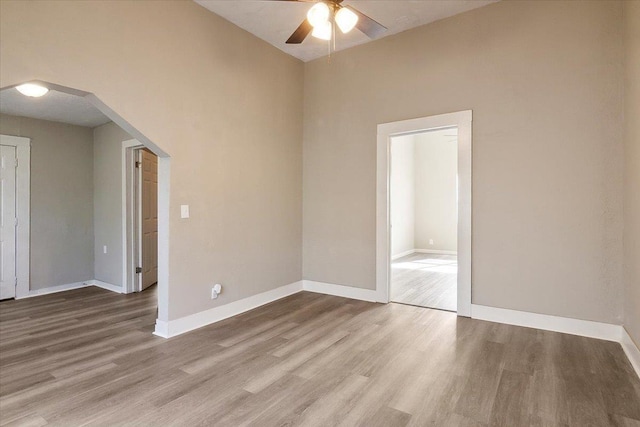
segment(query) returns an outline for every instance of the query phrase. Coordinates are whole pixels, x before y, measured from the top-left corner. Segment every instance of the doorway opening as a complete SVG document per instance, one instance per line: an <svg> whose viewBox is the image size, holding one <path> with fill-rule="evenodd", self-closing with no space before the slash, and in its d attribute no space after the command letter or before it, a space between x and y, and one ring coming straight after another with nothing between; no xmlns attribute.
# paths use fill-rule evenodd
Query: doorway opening
<svg viewBox="0 0 640 427"><path fill-rule="evenodd" d="M123 141L123 182L125 187L123 191L123 231L125 247L123 252L125 256L124 263L125 267L123 283L125 283L126 293L141 292L157 284L158 276L158 157L136 140Z"/></svg>
<svg viewBox="0 0 640 427"><path fill-rule="evenodd" d="M0 300L21 299L94 286L120 295L150 289L144 297L157 308L156 333L163 336L162 327L168 321L168 259L170 156L91 93L45 82L31 82L48 89L41 98L27 97L14 86L0 88L0 156L7 167L2 169L0 201L2 245L0 252ZM128 170L127 153L130 157L132 170ZM141 168L139 177L136 172L136 161ZM130 258L134 260L131 271L128 267ZM130 275L138 281L129 281Z"/></svg>
<svg viewBox="0 0 640 427"><path fill-rule="evenodd" d="M390 198L391 242L391 291L390 300L394 302L457 312L457 191L457 127L453 127L391 137Z"/></svg>
<svg viewBox="0 0 640 427"><path fill-rule="evenodd" d="M471 252L472 146L472 112L468 110L383 124L378 125L377 152L376 245L376 284L377 300L386 303L402 297L400 288L392 290L393 266L397 267L396 280L404 277L409 285L419 270L430 273L434 281L448 282L441 277L449 277L449 283L455 270L455 310L459 316L471 317ZM452 204L451 197L457 200L457 215L449 213L439 214L450 221L455 217L455 245L451 244L452 234L434 234L423 241L417 241L415 235L415 216L417 212L415 194L412 209L407 208L408 202L404 207L405 211L413 212L413 247L405 247L404 252L401 248L402 238L397 235L394 240L392 226L398 229L397 219L406 220L407 216L394 211L393 198L403 193L393 189L397 176L392 176L393 146L401 147L403 137L413 141L415 151L416 138L422 138L422 134L426 138L437 136L457 142L455 152L457 171L454 191L450 168L447 183L437 190L448 188L448 207ZM417 305L426 304L437 292L432 290L432 295L425 295ZM442 164L435 162L430 168L419 166L420 172L428 172ZM448 298L441 292L440 302L450 300L453 292L449 286ZM406 173L407 169L396 165L396 169ZM421 199L428 201L435 201L434 196ZM452 310L453 303L450 308L438 307ZM449 158L455 153L449 152ZM412 292L406 292L405 298ZM395 156L402 158L402 153Z"/></svg>

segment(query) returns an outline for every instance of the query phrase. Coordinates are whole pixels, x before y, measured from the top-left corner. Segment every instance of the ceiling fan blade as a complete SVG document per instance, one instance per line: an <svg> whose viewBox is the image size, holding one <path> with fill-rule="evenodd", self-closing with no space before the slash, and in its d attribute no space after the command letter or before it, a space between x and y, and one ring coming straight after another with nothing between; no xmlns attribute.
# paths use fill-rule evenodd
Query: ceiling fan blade
<svg viewBox="0 0 640 427"><path fill-rule="evenodd" d="M343 6L348 8L358 16L358 20L356 24L356 28L365 34L370 38L374 39L378 37L388 30L381 24L351 6Z"/></svg>
<svg viewBox="0 0 640 427"><path fill-rule="evenodd" d="M286 42L286 44L301 44L304 40L312 30L313 28L309 22L305 19L300 25L293 33ZM289 1L291 0L284 0Z"/></svg>

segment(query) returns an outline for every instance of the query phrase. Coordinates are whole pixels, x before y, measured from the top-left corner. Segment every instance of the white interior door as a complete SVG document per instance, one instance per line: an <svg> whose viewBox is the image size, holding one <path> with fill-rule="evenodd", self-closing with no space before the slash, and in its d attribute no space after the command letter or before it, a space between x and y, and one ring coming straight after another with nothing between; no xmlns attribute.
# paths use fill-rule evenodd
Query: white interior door
<svg viewBox="0 0 640 427"><path fill-rule="evenodd" d="M15 298L17 278L16 271L16 161L16 147L3 145L0 145L0 229L0 299L4 299Z"/></svg>
<svg viewBox="0 0 640 427"><path fill-rule="evenodd" d="M141 149L141 154L141 223L141 257L142 261L141 268L142 272L141 285L141 289L143 290L157 282L158 274L158 208L157 190L158 182L158 163L157 156L145 149Z"/></svg>

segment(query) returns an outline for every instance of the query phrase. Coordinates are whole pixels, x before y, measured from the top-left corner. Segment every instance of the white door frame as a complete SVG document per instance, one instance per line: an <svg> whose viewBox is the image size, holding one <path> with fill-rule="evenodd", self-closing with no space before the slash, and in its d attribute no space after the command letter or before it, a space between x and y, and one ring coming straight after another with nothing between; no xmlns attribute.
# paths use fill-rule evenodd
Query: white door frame
<svg viewBox="0 0 640 427"><path fill-rule="evenodd" d="M137 158L137 151L145 146L137 140L133 139L122 142L122 227L123 257L123 293L130 293L139 291L140 275L135 272L136 267L138 266L139 246L136 240L138 224L136 216L137 209L137 199L138 189L136 188L137 180L135 179L137 172L135 165Z"/></svg>
<svg viewBox="0 0 640 427"><path fill-rule="evenodd" d="M15 297L17 299L29 296L30 284L30 152L31 142L30 138L5 135L0 135L0 145L12 146L16 147L16 157L18 161L18 165L16 169L16 215L18 223L16 229L16 275L17 279Z"/></svg>
<svg viewBox="0 0 640 427"><path fill-rule="evenodd" d="M377 141L376 254L376 291L380 302L388 303L390 299L390 269L391 260L390 235L390 169L391 137L419 133L430 130L452 127L458 127L458 245L457 310L458 316L471 317L471 294L472 278L471 271L472 189L472 110L457 112L408 120L379 124L377 130Z"/></svg>

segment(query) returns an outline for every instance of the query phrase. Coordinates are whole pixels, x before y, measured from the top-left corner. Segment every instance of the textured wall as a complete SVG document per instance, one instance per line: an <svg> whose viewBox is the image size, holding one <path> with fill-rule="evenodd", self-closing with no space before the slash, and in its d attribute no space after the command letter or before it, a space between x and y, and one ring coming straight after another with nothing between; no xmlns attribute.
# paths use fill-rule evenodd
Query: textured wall
<svg viewBox="0 0 640 427"><path fill-rule="evenodd" d="M625 201L624 208L625 288L624 301L625 327L640 348L640 1L625 1L624 6L625 87Z"/></svg>
<svg viewBox="0 0 640 427"><path fill-rule="evenodd" d="M452 133L446 130L419 134L415 135L415 244L417 249L437 250L453 252L457 251L457 149L457 143L445 135ZM434 244L429 244L432 239Z"/></svg>
<svg viewBox="0 0 640 427"><path fill-rule="evenodd" d="M415 153L414 136L402 136L393 139L391 147L390 208L392 229L391 244L391 255L395 256L415 249L415 175L414 171Z"/></svg>
<svg viewBox="0 0 640 427"><path fill-rule="evenodd" d="M108 123L93 129L94 157L94 235L95 279L117 286L123 286L122 280L123 276L122 207L122 141L134 139L118 126L113 123ZM107 252L105 255L103 248L106 244Z"/></svg>
<svg viewBox="0 0 640 427"><path fill-rule="evenodd" d="M35 290L94 279L93 236L93 155L92 132L90 128L15 116L0 115L0 133L31 138L31 160L30 289Z"/></svg>

